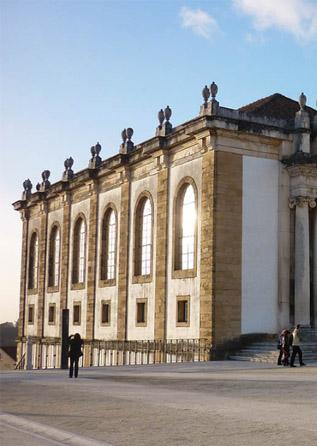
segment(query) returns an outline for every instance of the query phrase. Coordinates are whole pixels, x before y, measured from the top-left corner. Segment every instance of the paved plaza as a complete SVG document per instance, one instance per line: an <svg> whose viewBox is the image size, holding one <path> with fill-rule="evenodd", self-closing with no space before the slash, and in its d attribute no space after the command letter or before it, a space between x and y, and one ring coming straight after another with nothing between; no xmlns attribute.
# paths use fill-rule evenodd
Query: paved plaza
<svg viewBox="0 0 317 446"><path fill-rule="evenodd" d="M1 412L0 416L2 445L13 445L34 446L61 445L156 446L171 445L175 446L198 445L237 446L297 444L313 446L317 444L317 365L291 369L269 365L232 361L217 362L142 366L113 367L81 369L79 378L70 380L64 370L17 371L1 373Z"/></svg>

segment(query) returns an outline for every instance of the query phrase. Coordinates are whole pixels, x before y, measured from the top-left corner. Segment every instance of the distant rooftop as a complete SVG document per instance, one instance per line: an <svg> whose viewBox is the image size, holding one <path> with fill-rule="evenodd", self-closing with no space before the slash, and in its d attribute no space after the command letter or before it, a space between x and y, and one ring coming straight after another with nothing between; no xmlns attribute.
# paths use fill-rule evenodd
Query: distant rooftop
<svg viewBox="0 0 317 446"><path fill-rule="evenodd" d="M254 114L252 115L259 116L264 117L264 116L273 118L277 119L290 120L294 120L296 112L300 109L298 101L289 98L279 93L276 93L266 97L258 100L254 102L239 108L239 111ZM311 119L317 114L317 110L307 106L306 105L305 109L309 114Z"/></svg>

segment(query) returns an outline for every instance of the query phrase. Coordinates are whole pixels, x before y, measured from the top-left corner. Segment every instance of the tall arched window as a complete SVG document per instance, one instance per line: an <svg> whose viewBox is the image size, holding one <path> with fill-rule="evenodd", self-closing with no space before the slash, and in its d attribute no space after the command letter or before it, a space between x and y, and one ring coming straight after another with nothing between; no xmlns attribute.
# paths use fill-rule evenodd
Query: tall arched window
<svg viewBox="0 0 317 446"><path fill-rule="evenodd" d="M137 207L136 213L135 224L135 275L147 275L151 274L152 262L152 205L149 197L145 197L141 199Z"/></svg>
<svg viewBox="0 0 317 446"><path fill-rule="evenodd" d="M175 270L187 270L194 269L195 263L196 237L196 233L197 219L195 191L193 185L189 183L185 183L181 188L176 199L175 232Z"/></svg>
<svg viewBox="0 0 317 446"><path fill-rule="evenodd" d="M38 278L38 236L36 232L33 232L30 243L29 260L28 281L28 288L31 289L35 289L37 288Z"/></svg>
<svg viewBox="0 0 317 446"><path fill-rule="evenodd" d="M109 207L105 214L103 219L102 230L102 236L101 259L101 274L100 276L102 280L114 280L116 275L116 257L117 223L116 214L115 210L111 207Z"/></svg>
<svg viewBox="0 0 317 446"><path fill-rule="evenodd" d="M48 283L48 287L58 287L59 283L60 267L60 231L58 226L54 225L51 231L50 237L49 254L49 260Z"/></svg>
<svg viewBox="0 0 317 446"><path fill-rule="evenodd" d="M74 229L73 248L73 260L72 281L74 284L79 283L84 283L85 279L86 259L86 225L85 221L83 217L79 217L76 222Z"/></svg>

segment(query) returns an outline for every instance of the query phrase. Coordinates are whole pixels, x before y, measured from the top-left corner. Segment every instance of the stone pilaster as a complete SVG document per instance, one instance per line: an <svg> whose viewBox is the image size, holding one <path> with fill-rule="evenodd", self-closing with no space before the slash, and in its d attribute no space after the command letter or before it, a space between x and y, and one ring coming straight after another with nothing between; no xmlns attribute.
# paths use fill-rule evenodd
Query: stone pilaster
<svg viewBox="0 0 317 446"><path fill-rule="evenodd" d="M296 206L295 215L295 324L310 325L310 267L309 254L310 250L309 231L309 204L313 205L313 201L305 197L298 197L295 199L290 200L290 208Z"/></svg>
<svg viewBox="0 0 317 446"><path fill-rule="evenodd" d="M206 151L202 157L201 216L200 220L201 224L200 262L200 338L206 339L210 342L212 341L213 325L213 282L214 260L213 250L214 246L214 221L213 216L215 203L213 198L214 190L215 173L214 168L214 162L215 152L211 151Z"/></svg>
<svg viewBox="0 0 317 446"><path fill-rule="evenodd" d="M216 348L227 340L237 338L241 333L241 282L242 234L242 190L243 164L242 155L217 151L215 155L215 188L214 237L215 242L214 251L214 263L215 267L214 274L213 309L214 337L213 342Z"/></svg>
<svg viewBox="0 0 317 446"><path fill-rule="evenodd" d="M128 172L122 172L121 197L120 227L119 244L119 260L118 283L118 303L117 326L117 339L122 340L126 339L127 330L126 329L127 308L128 290L128 270L129 248L129 224L130 216L129 218L130 210L130 185Z"/></svg>
<svg viewBox="0 0 317 446"><path fill-rule="evenodd" d="M154 335L154 339L165 339L166 335L166 295L167 273L167 259L168 237L168 197L169 171L168 167L164 166L158 174L157 205L157 220L156 239L156 261L155 300L155 312Z"/></svg>
<svg viewBox="0 0 317 446"><path fill-rule="evenodd" d="M97 247L97 236L98 214L98 191L96 183L92 183L91 186L90 209L89 220L89 227L87 245L88 243L88 253L87 276L86 284L87 288L87 304L86 327L86 339L90 340L94 339L94 324L95 306L96 284Z"/></svg>
<svg viewBox="0 0 317 446"><path fill-rule="evenodd" d="M25 305L26 297L27 275L27 269L28 247L28 231L29 215L28 210L21 210L21 219L23 223L22 234L22 241L21 264L20 292L19 314L18 327L18 337L19 341L17 345L17 361L21 360L22 352L22 345L21 338L25 336L24 328L25 320Z"/></svg>
<svg viewBox="0 0 317 446"><path fill-rule="evenodd" d="M314 327L317 327L317 206L313 211L313 232L312 230L313 236L313 315Z"/></svg>
<svg viewBox="0 0 317 446"><path fill-rule="evenodd" d="M70 243L70 229L71 207L71 199L70 194L66 192L62 197L63 203L63 215L62 232L61 255L61 271L60 294L60 311L67 308L68 293L69 275L70 267L69 269ZM62 327L60 323L60 336Z"/></svg>
<svg viewBox="0 0 317 446"><path fill-rule="evenodd" d="M47 264L46 260L47 242L48 236L47 232L48 216L48 206L46 201L42 201L40 204L40 220L39 239L38 250L39 248L38 269L38 307L37 322L37 336L41 338L44 336L44 327L45 295L46 273Z"/></svg>

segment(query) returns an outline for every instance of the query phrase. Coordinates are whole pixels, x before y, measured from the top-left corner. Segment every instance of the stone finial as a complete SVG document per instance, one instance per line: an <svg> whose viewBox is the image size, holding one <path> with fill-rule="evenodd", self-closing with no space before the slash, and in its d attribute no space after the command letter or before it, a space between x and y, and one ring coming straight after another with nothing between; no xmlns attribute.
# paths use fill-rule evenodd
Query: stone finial
<svg viewBox="0 0 317 446"><path fill-rule="evenodd" d="M218 86L214 83L216 82L212 82L212 84L210 86L210 91L212 98L212 100L215 100L218 90Z"/></svg>
<svg viewBox="0 0 317 446"><path fill-rule="evenodd" d="M126 129L123 129L121 133L121 137L122 137L123 144L125 144L127 139Z"/></svg>
<svg viewBox="0 0 317 446"><path fill-rule="evenodd" d="M161 109L158 114L159 122L160 123L156 130L156 136L166 136L172 133L172 124L170 123L170 119L172 115L172 109L167 105L164 111Z"/></svg>
<svg viewBox="0 0 317 446"><path fill-rule="evenodd" d="M210 92L209 89L207 85L206 84L203 90L202 89L202 94L204 101L204 106L206 107L210 96Z"/></svg>
<svg viewBox="0 0 317 446"><path fill-rule="evenodd" d="M97 142L95 146L92 146L90 150L92 155L92 157L89 162L88 168L90 169L94 169L98 168L101 164L102 160L99 154L101 150L101 146L99 142Z"/></svg>
<svg viewBox="0 0 317 446"><path fill-rule="evenodd" d="M42 183L40 185L39 191L41 192L45 192L50 186L51 183L50 183L49 179L50 175L50 171L48 170L44 170L41 175L42 177Z"/></svg>
<svg viewBox="0 0 317 446"><path fill-rule="evenodd" d="M164 121L165 118L163 109L159 109L161 110L158 113L158 118L160 127L162 127L162 125Z"/></svg>
<svg viewBox="0 0 317 446"><path fill-rule="evenodd" d="M133 149L134 148L134 144L131 140L132 137L134 132L132 128L125 128L121 133L122 141L123 141L120 147L120 153L122 154L126 154L130 153Z"/></svg>
<svg viewBox="0 0 317 446"><path fill-rule="evenodd" d="M316 113L313 119L313 129L316 135L317 133L317 115ZM316 102L316 109L317 107L317 100Z"/></svg>
<svg viewBox="0 0 317 446"><path fill-rule="evenodd" d="M36 185L36 188L37 192L40 192L41 186L42 185L38 182Z"/></svg>
<svg viewBox="0 0 317 446"><path fill-rule="evenodd" d="M218 91L218 87L214 81L213 81L209 88L208 88L207 84L202 91L203 99L204 97L204 102L203 104L200 108L200 116L209 115L217 115L219 107L219 103L216 99L216 96ZM209 103L208 101L210 97L211 95L211 100Z"/></svg>
<svg viewBox="0 0 317 446"><path fill-rule="evenodd" d="M127 128L126 131L126 133L128 141L131 141L131 139L133 135L134 132L132 128Z"/></svg>
<svg viewBox="0 0 317 446"><path fill-rule="evenodd" d="M172 115L172 111L170 107L169 108L168 104L164 111L164 115L167 122L169 122L170 119Z"/></svg>
<svg viewBox="0 0 317 446"><path fill-rule="evenodd" d="M64 162L64 164L65 170L63 174L62 181L68 181L72 179L74 175L72 168L74 161L72 157L68 157Z"/></svg>
<svg viewBox="0 0 317 446"><path fill-rule="evenodd" d="M22 200L27 200L31 195L32 187L33 187L31 182L30 179L26 179L23 183L23 186L24 190L22 194Z"/></svg>
<svg viewBox="0 0 317 446"><path fill-rule="evenodd" d="M300 96L299 95L299 99L298 101L300 106L300 110L304 110L306 106L307 101L307 97L305 96L303 92L302 92Z"/></svg>

